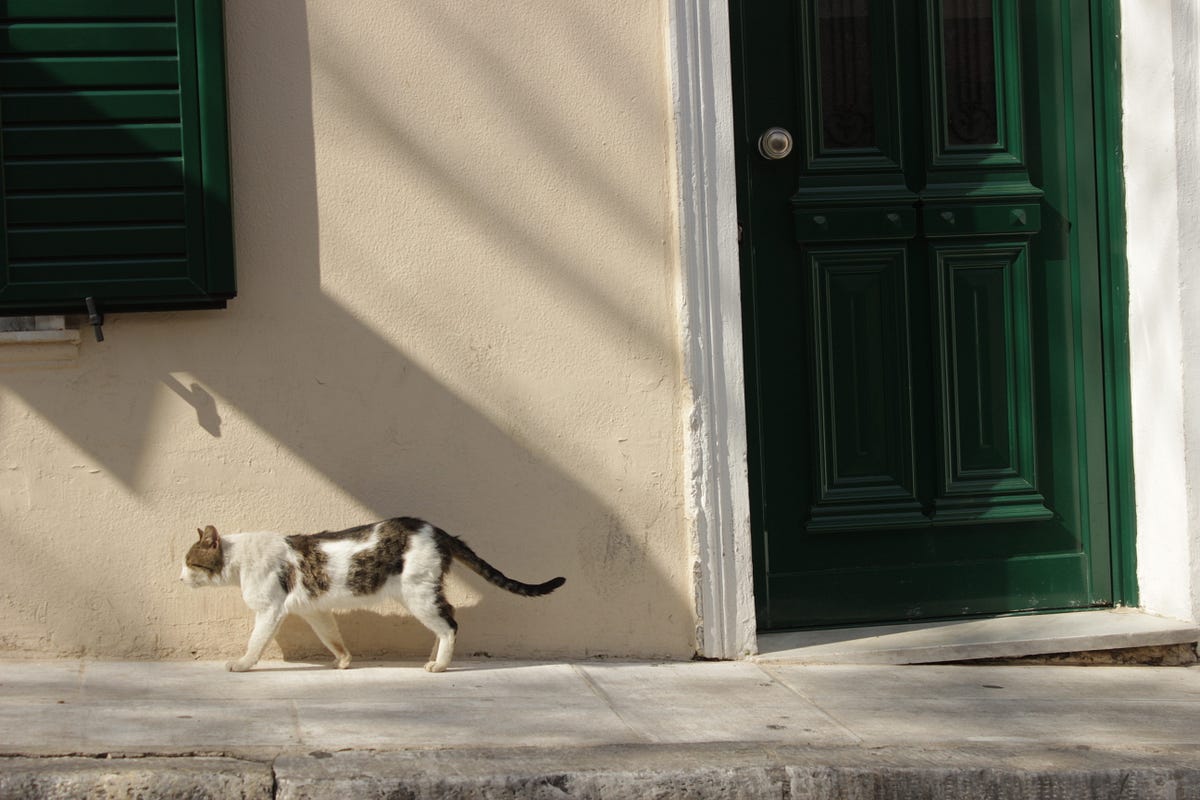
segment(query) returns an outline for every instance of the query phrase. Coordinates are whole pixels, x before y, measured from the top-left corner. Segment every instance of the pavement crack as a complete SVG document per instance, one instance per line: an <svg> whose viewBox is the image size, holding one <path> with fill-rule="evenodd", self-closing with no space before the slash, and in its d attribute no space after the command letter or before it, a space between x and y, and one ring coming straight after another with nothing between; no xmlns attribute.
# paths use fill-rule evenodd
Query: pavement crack
<svg viewBox="0 0 1200 800"><path fill-rule="evenodd" d="M831 712L825 708L814 698L782 680L766 666L762 664L755 665L773 682L808 703L840 730L853 739L856 744L863 745L865 740L839 719Z"/></svg>
<svg viewBox="0 0 1200 800"><path fill-rule="evenodd" d="M289 714L292 722L295 741L297 745L304 745L304 737L299 715L298 707L295 700L289 700L288 703Z"/></svg>
<svg viewBox="0 0 1200 800"><path fill-rule="evenodd" d="M589 688L607 707L612 713L633 736L639 742L653 743L653 740L640 733L619 711L609 694L604 690L583 670L576 664L570 664L570 668L576 673Z"/></svg>

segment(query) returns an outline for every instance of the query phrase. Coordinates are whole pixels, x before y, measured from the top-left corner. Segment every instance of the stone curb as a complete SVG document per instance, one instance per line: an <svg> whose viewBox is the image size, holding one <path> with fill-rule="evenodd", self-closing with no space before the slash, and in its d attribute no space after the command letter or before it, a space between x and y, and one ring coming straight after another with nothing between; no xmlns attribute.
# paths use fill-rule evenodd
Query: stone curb
<svg viewBox="0 0 1200 800"><path fill-rule="evenodd" d="M323 800L327 798L403 798L407 800L553 800L576 797L580 800L643 800L647 798L686 798L698 800L738 800L756 798L780 798L784 800L964 800L971 798L994 798L998 800L1111 800L1116 797L1143 800L1191 800L1200 796L1200 783L1195 772L1187 776L1173 771L1133 772L1114 770L1102 773L1031 773L991 770L870 770L787 767L640 773L613 772L529 774L525 773L497 774L484 779L424 774L400 776L372 775L348 779L318 780L293 778L280 780L276 798L291 800Z"/></svg>
<svg viewBox="0 0 1200 800"><path fill-rule="evenodd" d="M674 746L617 746L571 750L412 751L385 753L314 753L307 756L283 756L275 762L277 798L289 800L320 800L343 797L472 800L502 800L568 798L615 800L654 798L689 798L723 800L764 797L803 800L962 800L969 798L1016 800L1143 798L1150 800L1200 800L1200 766L1194 758L1146 753L1122 755L1087 751L915 750L755 746L738 743L726 745Z"/></svg>
<svg viewBox="0 0 1200 800"><path fill-rule="evenodd" d="M4 800L24 800L28 798L74 800L81 798L159 798L167 800L197 800L201 798L229 798L233 800L269 800L275 793L273 769L270 764L222 758L75 758L0 758L0 797Z"/></svg>
<svg viewBox="0 0 1200 800"><path fill-rule="evenodd" d="M272 763L212 757L79 758L0 758L0 798L224 798L310 800L333 798L477 799L622 798L774 798L804 800L959 800L979 797L997 800L1135 798L1151 800L1200 800L1200 764L1194 754L1178 751L1110 752L1076 748L1049 749L979 748L954 749L830 748L733 743L695 745L625 745L590 748L317 752L279 755Z"/></svg>

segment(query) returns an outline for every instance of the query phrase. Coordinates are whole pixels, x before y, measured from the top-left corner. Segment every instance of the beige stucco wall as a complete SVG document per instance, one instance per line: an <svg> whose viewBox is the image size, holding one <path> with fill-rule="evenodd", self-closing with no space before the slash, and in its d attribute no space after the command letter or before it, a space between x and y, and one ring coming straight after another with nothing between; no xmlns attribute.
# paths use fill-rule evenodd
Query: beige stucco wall
<svg viewBox="0 0 1200 800"><path fill-rule="evenodd" d="M58 369L3 368L0 384L0 653L118 657L225 657L243 648L251 619L235 590L189 591L178 582L179 560L200 526L297 531L342 527L396 514L423 515L464 538L512 577L539 581L563 573L567 586L545 600L518 599L459 573L450 598L460 607L460 652L505 655L689 655L694 647L693 557L682 504L679 356L671 135L663 13L656 2L515 0L503 3L260 0L228 3L227 26L236 236L240 295L226 311L109 316L103 345L84 332L77 359ZM390 609L344 616L347 643L356 653L425 654L431 638L415 623ZM319 652L311 632L293 621L279 636L285 655Z"/></svg>

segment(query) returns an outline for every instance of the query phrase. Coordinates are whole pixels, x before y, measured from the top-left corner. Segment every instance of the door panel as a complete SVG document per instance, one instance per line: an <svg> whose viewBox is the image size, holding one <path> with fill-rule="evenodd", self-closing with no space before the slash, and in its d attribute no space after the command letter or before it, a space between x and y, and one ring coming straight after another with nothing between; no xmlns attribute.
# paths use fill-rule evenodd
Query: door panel
<svg viewBox="0 0 1200 800"><path fill-rule="evenodd" d="M999 242L982 245L934 245L931 249L931 267L937 274L937 334L939 363L943 366L936 377L943 411L940 432L944 473L930 516L934 524L1003 519L1048 519L1054 516L1037 490L1033 389L1029 317L1028 244Z"/></svg>
<svg viewBox="0 0 1200 800"><path fill-rule="evenodd" d="M811 277L809 316L813 322L815 369L815 419L818 477L809 530L834 530L872 525L916 524L925 521L915 485L914 464L915 453L908 388L911 383L908 361L907 254L902 245L867 249L809 249L807 269Z"/></svg>
<svg viewBox="0 0 1200 800"><path fill-rule="evenodd" d="M750 405L757 597L763 627L790 627L1081 607L1110 603L1102 364L1090 94L1079 79L1090 74L1088 4L1058 0L733 0L733 22ZM792 131L796 146L786 158L768 158L758 150L759 133L776 126Z"/></svg>

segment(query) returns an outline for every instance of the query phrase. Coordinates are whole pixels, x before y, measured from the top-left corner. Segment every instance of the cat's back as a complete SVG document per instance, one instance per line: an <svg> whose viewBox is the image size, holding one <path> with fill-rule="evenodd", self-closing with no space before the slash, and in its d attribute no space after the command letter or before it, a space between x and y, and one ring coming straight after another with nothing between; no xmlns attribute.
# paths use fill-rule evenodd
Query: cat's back
<svg viewBox="0 0 1200 800"><path fill-rule="evenodd" d="M400 518L334 531L283 536L288 558L301 578L300 584L308 601L321 605L348 603L352 605L387 588L390 580L403 572L413 539L431 536L431 528L420 520Z"/></svg>
<svg viewBox="0 0 1200 800"><path fill-rule="evenodd" d="M375 545L378 535L379 522L351 527L343 530L284 535L282 539L287 548L300 559L327 559L348 557Z"/></svg>

